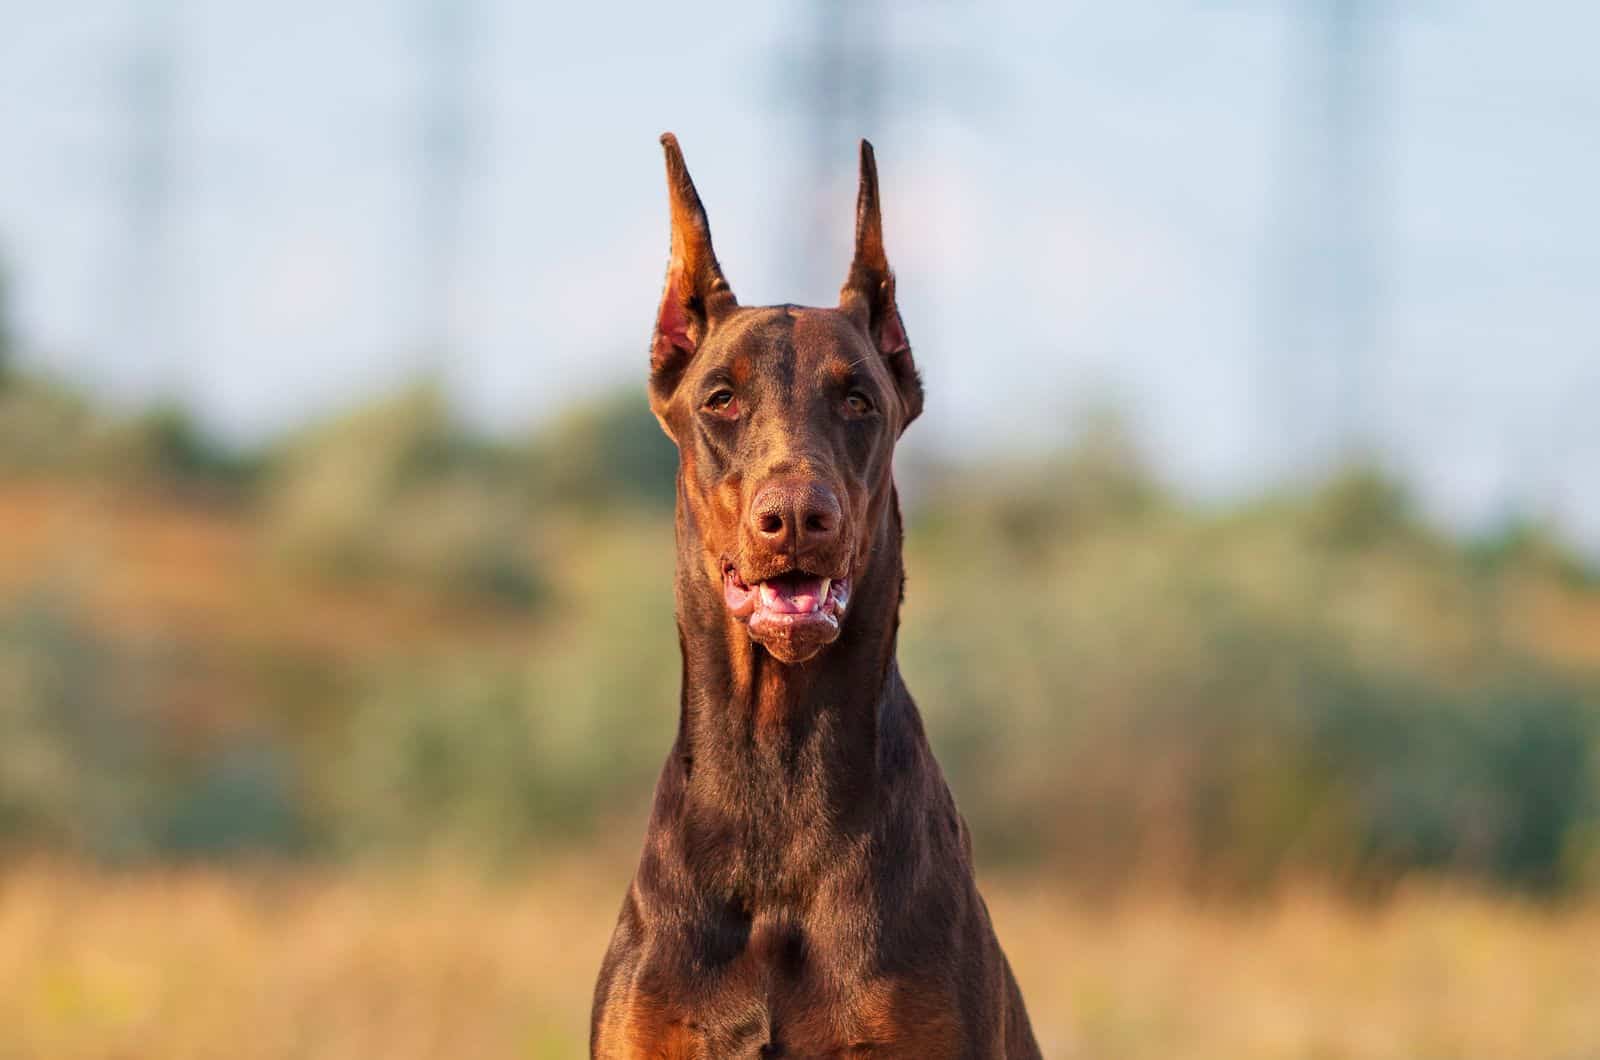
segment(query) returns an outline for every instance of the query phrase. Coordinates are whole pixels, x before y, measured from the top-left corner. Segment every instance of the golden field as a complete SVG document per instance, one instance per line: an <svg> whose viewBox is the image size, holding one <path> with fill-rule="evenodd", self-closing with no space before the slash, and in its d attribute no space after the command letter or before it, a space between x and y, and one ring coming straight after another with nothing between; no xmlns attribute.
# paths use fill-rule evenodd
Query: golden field
<svg viewBox="0 0 1600 1060"><path fill-rule="evenodd" d="M567 1057L584 1055L589 990L628 872L617 865L582 864L493 879L452 870L338 874L169 870L110 875L49 865L14 869L0 881L0 1056L57 1060L426 1058ZM1028 998L1045 1054L1051 1057L1368 1060L1583 1060L1600 1054L1600 906L1548 906L1457 891L1404 890L1379 906L1361 907L1307 890L1253 905L1217 905L1149 893L1104 902L1061 898L1039 881L990 879L986 886L992 912Z"/></svg>

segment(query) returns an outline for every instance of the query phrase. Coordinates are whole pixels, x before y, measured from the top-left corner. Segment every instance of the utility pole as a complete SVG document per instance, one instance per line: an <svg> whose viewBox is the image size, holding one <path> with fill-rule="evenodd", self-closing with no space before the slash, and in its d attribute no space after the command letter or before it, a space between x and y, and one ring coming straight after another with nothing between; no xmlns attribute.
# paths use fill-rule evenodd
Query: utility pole
<svg viewBox="0 0 1600 1060"><path fill-rule="evenodd" d="M123 172L124 259L120 314L123 322L116 340L135 366L148 366L159 394L171 398L178 387L180 371L175 326L177 311L172 278L176 208L177 129L176 125L178 0L136 0L132 44L126 71L125 97L126 151Z"/></svg>
<svg viewBox="0 0 1600 1060"><path fill-rule="evenodd" d="M887 73L891 59L887 53L882 0L812 0L811 37L802 60L805 72L800 87L807 120L807 161L798 170L801 182L796 191L799 247L797 257L804 281L838 272L845 262L833 260L842 236L829 221L839 216L839 200L832 192L841 186L840 173L849 173L853 184L856 140L878 132L883 114Z"/></svg>
<svg viewBox="0 0 1600 1060"><path fill-rule="evenodd" d="M424 371L437 377L460 339L458 313L464 196L469 130L468 89L472 0L421 0L423 66L420 201L421 298L420 340Z"/></svg>
<svg viewBox="0 0 1600 1060"><path fill-rule="evenodd" d="M1269 419L1291 448L1322 449L1330 440L1338 458L1359 459L1376 440L1374 380L1379 342L1380 282L1376 119L1381 95L1377 58L1382 0L1297 0L1294 20L1299 46L1289 50L1279 174L1270 220L1268 277L1263 285L1263 336L1269 372L1263 395L1271 405ZM1327 441L1304 435L1307 423L1319 425ZM1307 393L1306 379L1321 382Z"/></svg>

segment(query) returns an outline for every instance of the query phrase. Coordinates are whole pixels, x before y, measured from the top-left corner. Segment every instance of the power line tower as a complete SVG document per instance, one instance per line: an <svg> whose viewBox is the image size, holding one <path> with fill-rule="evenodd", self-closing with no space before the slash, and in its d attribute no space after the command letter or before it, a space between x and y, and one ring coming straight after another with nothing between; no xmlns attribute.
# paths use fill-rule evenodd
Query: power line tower
<svg viewBox="0 0 1600 1060"><path fill-rule="evenodd" d="M471 0L421 0L423 83L421 117L420 238L420 345L424 371L438 376L454 345L460 341L457 318L469 128L468 88L473 10Z"/></svg>
<svg viewBox="0 0 1600 1060"><path fill-rule="evenodd" d="M126 150L122 174L123 256L119 334L114 339L135 366L142 366L154 376L157 392L171 398L180 384L176 329L177 314L172 273L176 222L178 0L138 0L126 70L123 117L126 127Z"/></svg>
<svg viewBox="0 0 1600 1060"><path fill-rule="evenodd" d="M995 68L975 58L950 15L974 9L963 0L796 0L804 16L793 21L810 27L796 48L785 37L777 57L780 97L801 115L801 157L787 203L794 215L796 281L803 285L819 277L834 278L848 257L850 227L838 225L839 210L854 201L855 177L854 165L858 138L883 136L889 123L908 112L975 118L995 107L1004 79ZM907 33L894 23L896 14L917 14L915 32ZM937 142L925 138L918 146L936 158ZM902 138L900 152L913 147ZM904 124L897 131L910 134L911 127Z"/></svg>
<svg viewBox="0 0 1600 1060"><path fill-rule="evenodd" d="M1309 457L1330 448L1342 459L1361 458L1376 441L1374 380L1379 341L1380 283L1377 123L1380 95L1378 54L1383 0L1297 0L1293 24L1298 40L1289 50L1280 162L1270 223L1267 279L1263 286L1263 335L1268 376L1264 394L1271 407L1267 421L1289 448Z"/></svg>
<svg viewBox="0 0 1600 1060"><path fill-rule="evenodd" d="M879 131L884 109L889 58L882 0L812 0L811 36L801 60L804 73L798 88L807 121L807 162L798 168L800 182L796 189L798 252L796 258L804 281L835 273L842 266L835 253L845 235L830 220L838 217L841 199L833 192L842 186L841 173L854 180L853 160L856 140Z"/></svg>

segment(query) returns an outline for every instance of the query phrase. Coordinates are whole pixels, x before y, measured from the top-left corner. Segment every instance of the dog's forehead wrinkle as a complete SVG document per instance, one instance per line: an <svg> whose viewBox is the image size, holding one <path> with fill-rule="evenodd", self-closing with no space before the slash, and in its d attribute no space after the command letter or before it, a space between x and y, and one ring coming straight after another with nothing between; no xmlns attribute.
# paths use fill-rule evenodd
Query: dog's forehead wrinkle
<svg viewBox="0 0 1600 1060"><path fill-rule="evenodd" d="M875 362L857 329L844 314L835 309L785 305L741 308L720 327L717 344L720 356L705 359L704 371L708 374L719 371L732 375L737 382L776 389L785 404L797 397L796 377L827 380L876 375Z"/></svg>

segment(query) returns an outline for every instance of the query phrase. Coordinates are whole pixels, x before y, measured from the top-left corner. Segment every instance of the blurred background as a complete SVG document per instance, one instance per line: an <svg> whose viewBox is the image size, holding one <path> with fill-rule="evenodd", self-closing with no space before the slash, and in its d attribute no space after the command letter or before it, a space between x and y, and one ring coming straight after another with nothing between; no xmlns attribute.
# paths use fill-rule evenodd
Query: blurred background
<svg viewBox="0 0 1600 1060"><path fill-rule="evenodd" d="M793 0L767 5L526 5L503 0L33 2L0 5L0 1057L564 1057L584 1054L589 989L637 853L654 776L675 732L678 665L670 584L673 453L644 406L645 353L668 246L659 133L680 135L740 301L832 304L849 256L858 136L878 147L889 251L930 404L899 450L910 576L901 661L978 846L984 886L1049 1057L1594 1058L1600 1054L1600 397L1597 7L1554 0L1155 0L1140 5Z"/></svg>

